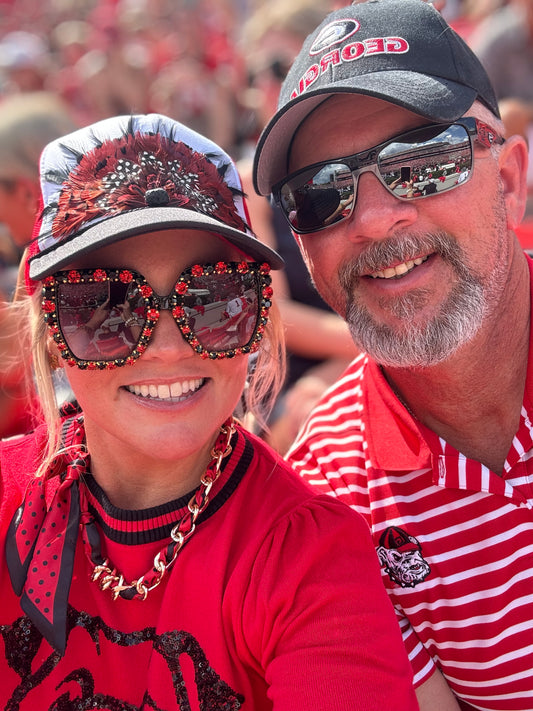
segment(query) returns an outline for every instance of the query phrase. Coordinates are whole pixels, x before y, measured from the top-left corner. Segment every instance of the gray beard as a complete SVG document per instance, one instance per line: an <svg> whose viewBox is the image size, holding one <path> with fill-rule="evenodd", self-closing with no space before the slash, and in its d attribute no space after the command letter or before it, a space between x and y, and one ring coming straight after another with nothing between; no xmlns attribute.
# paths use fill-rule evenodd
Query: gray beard
<svg viewBox="0 0 533 711"><path fill-rule="evenodd" d="M340 283L346 294L346 319L354 342L380 364L398 367L425 367L437 364L447 359L463 345L470 341L480 328L485 311L486 301L482 280L465 266L460 247L453 238L443 232L422 236L411 235L403 238L379 242L372 245L355 260L341 269L339 275ZM387 301L387 308L401 323L393 328L376 322L369 312L357 299L357 288L362 274L373 272L382 268L384 264L403 261L423 252L435 252L452 267L457 277L457 283L438 313L427 323L421 326L415 325L412 320L419 309L425 305L430 295L425 289L418 289L392 302Z"/></svg>

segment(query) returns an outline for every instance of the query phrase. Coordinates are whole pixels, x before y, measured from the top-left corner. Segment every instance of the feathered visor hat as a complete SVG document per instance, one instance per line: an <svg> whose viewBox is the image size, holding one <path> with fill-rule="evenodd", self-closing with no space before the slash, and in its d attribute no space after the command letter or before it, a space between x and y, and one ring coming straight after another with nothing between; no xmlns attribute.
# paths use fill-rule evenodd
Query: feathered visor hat
<svg viewBox="0 0 533 711"><path fill-rule="evenodd" d="M171 229L193 229L213 232L237 247L247 256L257 261L266 261L274 269L282 268L283 261L277 253L259 241L251 230L240 179L234 162L219 146L176 121L158 114L111 117L47 144L42 154L40 165L42 210L36 223L26 265L26 284L31 293L35 288L35 282L65 266L84 253L144 232Z"/></svg>

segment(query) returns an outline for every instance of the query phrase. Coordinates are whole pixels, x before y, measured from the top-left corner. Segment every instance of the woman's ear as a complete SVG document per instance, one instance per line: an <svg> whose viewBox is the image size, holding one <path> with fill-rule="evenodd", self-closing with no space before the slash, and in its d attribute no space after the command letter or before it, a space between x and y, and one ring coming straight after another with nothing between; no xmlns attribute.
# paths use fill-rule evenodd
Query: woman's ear
<svg viewBox="0 0 533 711"><path fill-rule="evenodd" d="M522 136L514 135L507 139L500 149L498 159L500 175L507 216L507 227L512 230L516 229L524 217L528 190L527 185L528 145Z"/></svg>
<svg viewBox="0 0 533 711"><path fill-rule="evenodd" d="M49 334L47 337L47 349L49 356L49 365L51 370L54 371L64 367L64 361L60 354L56 344L53 339Z"/></svg>

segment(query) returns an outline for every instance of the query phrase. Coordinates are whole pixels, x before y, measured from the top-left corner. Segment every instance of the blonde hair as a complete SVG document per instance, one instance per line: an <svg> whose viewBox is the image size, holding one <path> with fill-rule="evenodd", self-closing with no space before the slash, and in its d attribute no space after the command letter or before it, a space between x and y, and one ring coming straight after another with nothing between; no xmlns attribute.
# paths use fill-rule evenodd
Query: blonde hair
<svg viewBox="0 0 533 711"><path fill-rule="evenodd" d="M33 379L39 399L41 417L46 426L48 435L41 462L35 475L41 476L46 472L53 460L62 449L61 436L61 421L56 399L50 359L50 341L41 308L41 298L40 287L36 292L10 304L11 308L20 310L21 323L30 324L25 333L21 333L21 347L32 354L31 367L28 360L27 377ZM278 310L274 304L270 310L269 319L256 357L250 360L250 375L243 394L244 412L240 414L246 425L250 427L255 423L262 428L266 427L266 420L271 411L285 378L285 348L282 321Z"/></svg>

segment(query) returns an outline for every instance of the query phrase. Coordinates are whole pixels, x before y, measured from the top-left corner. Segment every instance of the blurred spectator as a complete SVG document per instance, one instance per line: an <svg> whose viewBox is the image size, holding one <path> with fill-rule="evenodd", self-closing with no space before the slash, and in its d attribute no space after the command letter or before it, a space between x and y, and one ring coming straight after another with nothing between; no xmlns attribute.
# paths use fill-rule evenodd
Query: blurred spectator
<svg viewBox="0 0 533 711"><path fill-rule="evenodd" d="M461 37L468 43L470 42L470 37L476 30L478 26L483 20L505 4L508 0L446 0L442 13L446 20Z"/></svg>
<svg viewBox="0 0 533 711"><path fill-rule="evenodd" d="M513 123L508 124L511 132L524 132L524 127L531 122L533 114L533 0L510 0L507 4L491 13L481 22L470 36L469 43L481 60L486 69L495 88L504 122L506 118ZM513 105L513 109L508 114L507 105ZM522 110L520 115L517 110L520 105Z"/></svg>
<svg viewBox="0 0 533 711"><path fill-rule="evenodd" d="M13 93L43 90L46 77L49 67L49 49L45 41L37 35L23 31L15 31L5 35L0 42L0 69L4 78L3 93Z"/></svg>
<svg viewBox="0 0 533 711"><path fill-rule="evenodd" d="M494 86L499 102L500 111L507 135L518 134L523 135L529 143L530 151L530 160L528 176L528 188L529 194L525 220L518 235L523 246L529 248L533 246L533 58L533 0L510 0L507 4L487 16L470 36L469 43L482 62Z"/></svg>
<svg viewBox="0 0 533 711"><path fill-rule="evenodd" d="M42 148L50 141L74 129L75 125L67 106L54 95L47 92L28 92L9 96L0 102L0 222L6 226L20 254L30 240L39 201L38 163Z"/></svg>
<svg viewBox="0 0 533 711"><path fill-rule="evenodd" d="M279 452L285 453L313 406L328 386L334 382L357 352L344 321L330 310L313 286L295 240L285 220L277 209L272 207L267 199L256 195L251 182L251 158L246 156L238 163L244 188L247 194L252 227L261 240L276 249L285 259L286 268L271 275L285 329L287 352L287 380L269 423L270 432L262 434ZM299 0L289 3L284 0L275 0L257 8L243 28L242 45L250 77L250 85L245 102L253 117L249 124L249 138L253 144L266 120L274 113L281 84L287 70L299 50L304 39L322 20L329 11L330 3L313 0Z"/></svg>
<svg viewBox="0 0 533 711"><path fill-rule="evenodd" d="M27 92L9 96L0 102L0 274L0 410L0 438L24 432L33 427L33 389L24 379L23 353L19 353L18 320L9 302L14 292L20 259L23 249L30 241L40 197L38 167L41 150L50 141L73 130L75 126L65 105L53 95L46 92Z"/></svg>

